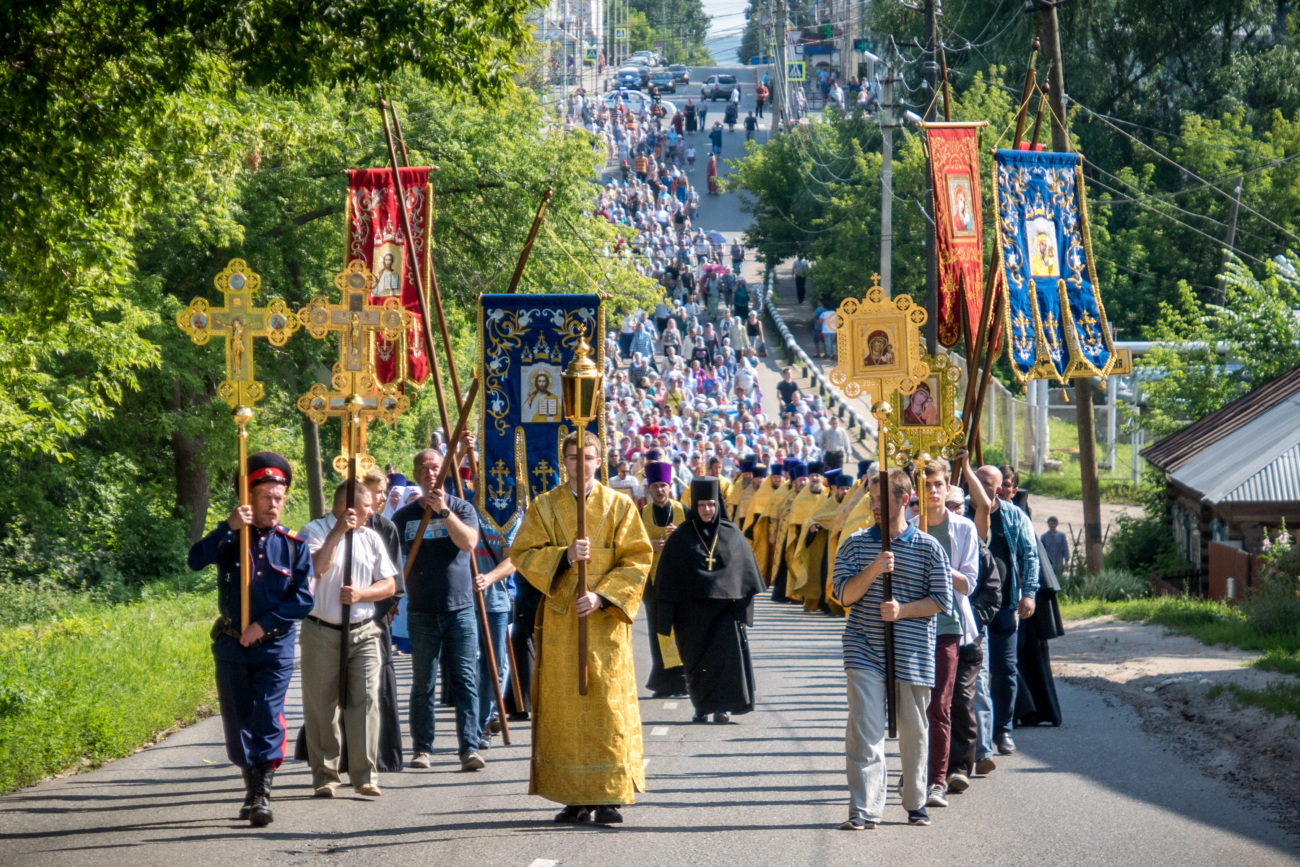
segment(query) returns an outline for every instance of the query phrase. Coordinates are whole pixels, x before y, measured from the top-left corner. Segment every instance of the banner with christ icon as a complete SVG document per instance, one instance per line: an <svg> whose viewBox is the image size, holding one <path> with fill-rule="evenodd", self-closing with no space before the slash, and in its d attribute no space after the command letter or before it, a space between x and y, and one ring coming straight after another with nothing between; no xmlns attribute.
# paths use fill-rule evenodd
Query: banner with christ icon
<svg viewBox="0 0 1300 867"><path fill-rule="evenodd" d="M995 203L1000 271L1007 296L1003 323L1009 338L1012 367L1018 381L1048 377L1062 382L1073 377L1108 375L1117 358L1096 282L1084 193L1081 156L1070 153L997 150L996 159Z"/></svg>
<svg viewBox="0 0 1300 867"><path fill-rule="evenodd" d="M559 445L571 430L565 416L560 381L583 336L596 351L596 363L603 371L605 330L599 295L484 294L480 300L478 374L485 392L478 435L481 458L475 488L476 506L504 534L521 517L531 499L557 485L564 477ZM602 458L605 453L604 410L589 428L600 436ZM602 479L607 478L603 459Z"/></svg>
<svg viewBox="0 0 1300 867"><path fill-rule="evenodd" d="M406 244L391 169L349 170L349 192L346 207L347 244L347 265L359 259L376 278L370 302L381 306L387 298L396 297L414 319L403 338L391 340L381 335L375 337L375 373L379 382L388 383L405 379L415 383L424 382L429 369L422 342L417 276L411 268L417 262L427 282L431 269L430 256L432 204L428 181L430 169L411 167L400 169L407 207L415 237L412 241L412 256L406 256Z"/></svg>
<svg viewBox="0 0 1300 867"><path fill-rule="evenodd" d="M936 232L938 299L937 335L940 342L947 347L955 346L964 334L960 316L967 315L972 336L979 332L982 298L983 272L982 201L979 170L978 133L983 123L966 125L944 124L926 125L925 129L929 151L934 195L934 213Z"/></svg>

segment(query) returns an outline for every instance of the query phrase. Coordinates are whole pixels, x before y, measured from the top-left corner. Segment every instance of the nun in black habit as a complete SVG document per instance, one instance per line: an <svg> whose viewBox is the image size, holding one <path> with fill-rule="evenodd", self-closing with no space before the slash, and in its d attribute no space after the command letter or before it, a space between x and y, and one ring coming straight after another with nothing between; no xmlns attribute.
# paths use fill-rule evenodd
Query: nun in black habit
<svg viewBox="0 0 1300 867"><path fill-rule="evenodd" d="M696 722L704 722L711 713L716 723L728 722L731 714L746 714L754 708L755 686L746 628L752 624L753 596L766 589L749 544L735 524L720 517L722 502L717 477L700 477L691 482L692 509L685 525L677 529L669 538L661 554L656 583L658 610L654 626L659 635L675 633L677 646L685 668L687 689L694 706Z"/></svg>

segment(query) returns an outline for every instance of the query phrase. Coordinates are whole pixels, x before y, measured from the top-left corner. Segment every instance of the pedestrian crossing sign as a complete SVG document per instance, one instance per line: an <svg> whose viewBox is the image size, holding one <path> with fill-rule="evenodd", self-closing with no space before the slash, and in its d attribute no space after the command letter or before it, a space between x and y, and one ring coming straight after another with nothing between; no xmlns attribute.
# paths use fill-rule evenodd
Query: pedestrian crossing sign
<svg viewBox="0 0 1300 867"><path fill-rule="evenodd" d="M627 28L619 27L615 29L615 39L619 40L623 40L627 38Z"/></svg>
<svg viewBox="0 0 1300 867"><path fill-rule="evenodd" d="M587 47L585 50L585 59L589 61L596 61L598 56L598 49L595 47Z"/></svg>
<svg viewBox="0 0 1300 867"><path fill-rule="evenodd" d="M787 79L791 81L797 81L801 82L805 80L805 75L806 65L804 61L787 62Z"/></svg>

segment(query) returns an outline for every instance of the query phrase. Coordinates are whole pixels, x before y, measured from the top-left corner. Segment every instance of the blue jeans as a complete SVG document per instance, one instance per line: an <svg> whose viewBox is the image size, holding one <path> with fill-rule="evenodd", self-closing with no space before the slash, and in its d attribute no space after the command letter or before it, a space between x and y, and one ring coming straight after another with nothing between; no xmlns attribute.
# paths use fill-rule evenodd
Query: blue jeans
<svg viewBox="0 0 1300 867"><path fill-rule="evenodd" d="M412 687L410 700L409 723L415 754L432 752L435 728L435 682L440 654L446 653L456 711L458 750L461 755L478 748L480 730L477 724L478 700L476 674L478 636L475 609L471 606L457 611L438 614L410 613L408 617L412 660Z"/></svg>
<svg viewBox="0 0 1300 867"><path fill-rule="evenodd" d="M984 661L980 668L976 685L975 705L978 736L975 760L979 761L990 757L994 754L993 739L993 724L994 714L989 682L989 641L987 630L981 640L981 650Z"/></svg>
<svg viewBox="0 0 1300 867"><path fill-rule="evenodd" d="M491 642L497 665L497 678L504 691L505 685L505 678L508 671L508 658L506 643L510 613L508 610L500 612L486 612L491 635ZM492 686L487 654L480 651L478 670L479 693L478 698L478 721L480 732L486 731L489 720L496 711L495 695Z"/></svg>
<svg viewBox="0 0 1300 867"><path fill-rule="evenodd" d="M1003 733L1009 733L1012 729L1018 682L1017 655L1017 633L1014 616L1009 615L1015 610L1012 605L1002 609L990 625L988 666L990 681L990 691L994 709L993 732L994 738ZM1012 624L1010 631L1004 631L1006 620Z"/></svg>

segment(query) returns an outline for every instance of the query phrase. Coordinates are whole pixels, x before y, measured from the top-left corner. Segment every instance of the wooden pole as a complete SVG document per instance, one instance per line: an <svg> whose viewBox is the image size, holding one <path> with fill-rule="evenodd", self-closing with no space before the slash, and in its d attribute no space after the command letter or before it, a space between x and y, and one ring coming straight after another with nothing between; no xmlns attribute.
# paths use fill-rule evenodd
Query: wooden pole
<svg viewBox="0 0 1300 867"><path fill-rule="evenodd" d="M250 505L247 460L248 424L252 417L252 408L243 405L236 407L232 415L238 427L238 484L239 502L241 507ZM251 528L246 524L240 529L240 562L241 634L248 628L250 621L250 595L252 567L251 562Z"/></svg>
<svg viewBox="0 0 1300 867"><path fill-rule="evenodd" d="M1036 37L1031 47L1031 52L1017 115L1015 134L1012 145L1012 150L1017 149L1022 139L1027 119L1028 103L1034 89L1036 78L1036 62L1041 43Z"/></svg>
<svg viewBox="0 0 1300 867"><path fill-rule="evenodd" d="M411 264L417 283L417 293L423 327L422 332L444 431L448 438L446 461L456 464L456 450L460 437L452 438L451 424L447 413L428 308L430 300L436 312L455 396L460 405L460 384L435 273L430 271L430 298L426 301L425 284L418 260L414 253L414 233L407 205L386 101L381 96L379 106L383 120L400 217L407 242L404 246L404 252ZM488 659L490 670L496 671L497 667L482 591L475 590L475 603L478 611L485 655ZM512 743L504 712L501 717L503 742L508 746ZM498 678L493 680L493 686L498 707L505 708ZM463 499L464 491L458 468L453 475L457 496ZM476 557L470 556L471 575L475 578L479 576Z"/></svg>
<svg viewBox="0 0 1300 867"><path fill-rule="evenodd" d="M982 445L979 441L980 420L987 392L992 376L991 370L997 354L990 348L985 357L977 397L971 420L969 443L974 439L974 445L980 452L980 459L982 462ZM988 342L991 348L997 341L1001 330L1001 315L1006 299L1006 292L1000 293L994 305L993 318L993 325L990 338Z"/></svg>
<svg viewBox="0 0 1300 867"><path fill-rule="evenodd" d="M946 53L941 39L939 42L940 66L942 81L943 107L945 121L951 122L951 102L948 67L946 60Z"/></svg>
<svg viewBox="0 0 1300 867"><path fill-rule="evenodd" d="M549 186L543 197L521 253L507 290L507 294L514 294L517 290L525 268L548 206L554 195L554 188Z"/></svg>
<svg viewBox="0 0 1300 867"><path fill-rule="evenodd" d="M349 415L347 419L348 433L348 473L346 495L346 507L349 511L355 508L355 491L357 476L357 456L360 428L360 410L364 403L359 394L348 395L346 403L349 408ZM348 672L350 633L350 604L341 604L341 639L339 665L339 709L340 715L347 706L348 692ZM354 538L355 529L349 529L345 537L344 564L342 586L347 587L352 585Z"/></svg>
<svg viewBox="0 0 1300 867"><path fill-rule="evenodd" d="M576 539L586 539L586 503L585 438L586 428L582 425L578 439L576 477L577 484ZM578 690L580 695L586 696L588 692L588 634L586 617L578 617ZM587 560L580 560L577 565L578 575L577 597L581 598L588 592L587 577Z"/></svg>
<svg viewBox="0 0 1300 867"><path fill-rule="evenodd" d="M409 552L405 566L404 577L409 577L412 567L420 548L428 524L432 517L431 511L426 508ZM460 413L454 435L458 438L462 436L467 425L470 410L478 393L479 382L476 377L471 383L470 389L463 404L460 408ZM434 490L443 487L449 470L454 465L454 461L444 461L436 480Z"/></svg>
<svg viewBox="0 0 1300 867"><path fill-rule="evenodd" d="M968 385L963 407L962 418L966 433L967 450L970 457L974 457L973 449L975 445L973 435L978 429L978 421L973 416L976 400L980 387L980 381L976 374L979 364L980 354L987 351L997 341L989 341L988 336L993 318L991 308L993 304L992 297L998 274L997 248L996 244L985 276L980 317L979 333L970 349L968 316L963 317L964 335L968 342ZM954 466L954 478L963 479L960 461Z"/></svg>
<svg viewBox="0 0 1300 867"><path fill-rule="evenodd" d="M886 401L880 401L871 409L878 422L878 448L881 526L881 553L888 553L891 549L891 531L889 475L887 448L887 418L892 409ZM885 685L888 737L897 738L897 709L894 697L896 670L893 622L884 622L883 626L885 639ZM881 574L882 586L882 601L892 601L892 572L885 572Z"/></svg>

